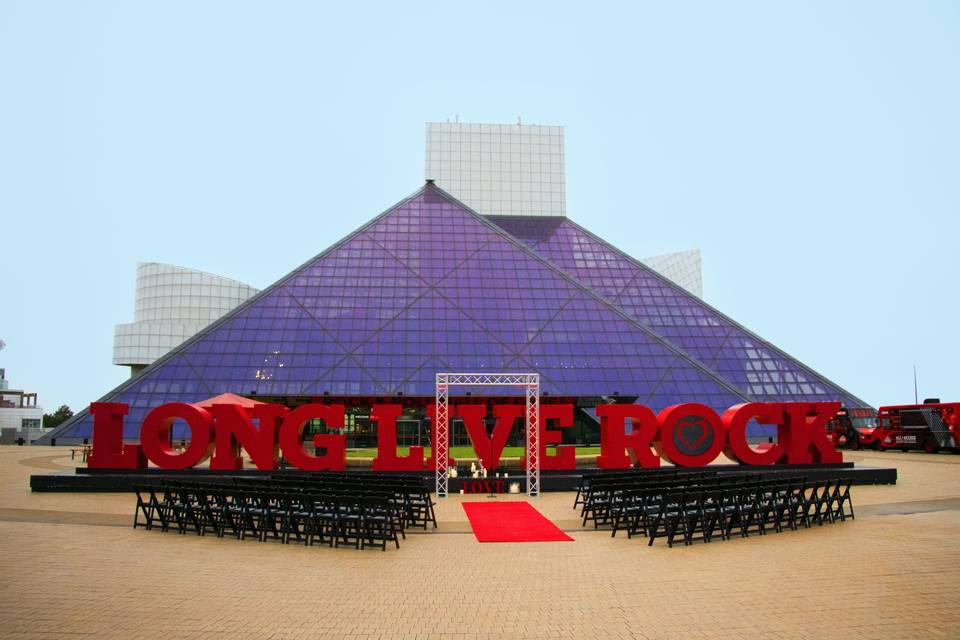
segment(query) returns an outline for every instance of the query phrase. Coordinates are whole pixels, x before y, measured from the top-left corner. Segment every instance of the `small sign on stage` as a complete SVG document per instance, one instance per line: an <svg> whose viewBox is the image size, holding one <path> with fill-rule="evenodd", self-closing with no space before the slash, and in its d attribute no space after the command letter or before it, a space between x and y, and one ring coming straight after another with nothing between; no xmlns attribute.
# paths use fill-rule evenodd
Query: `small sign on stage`
<svg viewBox="0 0 960 640"><path fill-rule="evenodd" d="M508 493L509 489L508 479L492 478L465 478L461 488L464 494L483 494Z"/></svg>

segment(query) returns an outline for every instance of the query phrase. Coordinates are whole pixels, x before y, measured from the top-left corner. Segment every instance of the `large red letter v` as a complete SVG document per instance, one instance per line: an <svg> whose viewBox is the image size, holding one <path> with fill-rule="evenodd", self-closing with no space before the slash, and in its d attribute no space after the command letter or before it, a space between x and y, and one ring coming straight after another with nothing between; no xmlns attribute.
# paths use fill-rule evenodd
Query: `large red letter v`
<svg viewBox="0 0 960 640"><path fill-rule="evenodd" d="M458 405L457 410L458 415L462 418L478 458L485 469L492 470L496 468L515 421L523 416L524 407L520 405L497 405L494 409L496 421L492 436L488 438L484 420L486 407L482 405Z"/></svg>

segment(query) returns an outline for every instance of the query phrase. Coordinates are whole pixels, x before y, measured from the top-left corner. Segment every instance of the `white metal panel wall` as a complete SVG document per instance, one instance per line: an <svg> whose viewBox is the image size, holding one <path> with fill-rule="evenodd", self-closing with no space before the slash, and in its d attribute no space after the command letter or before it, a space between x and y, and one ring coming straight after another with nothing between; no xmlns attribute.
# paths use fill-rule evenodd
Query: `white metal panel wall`
<svg viewBox="0 0 960 640"><path fill-rule="evenodd" d="M134 323L115 325L113 363L120 365L148 365L205 327L257 293L257 289L238 281L178 266L158 263L140 263L137 268Z"/></svg>
<svg viewBox="0 0 960 640"><path fill-rule="evenodd" d="M449 123L426 123L426 177L482 215L566 216L564 130L561 126Z"/></svg>
<svg viewBox="0 0 960 640"><path fill-rule="evenodd" d="M703 299L703 289L701 255L699 248L685 251L644 258L641 262L682 287L699 298Z"/></svg>

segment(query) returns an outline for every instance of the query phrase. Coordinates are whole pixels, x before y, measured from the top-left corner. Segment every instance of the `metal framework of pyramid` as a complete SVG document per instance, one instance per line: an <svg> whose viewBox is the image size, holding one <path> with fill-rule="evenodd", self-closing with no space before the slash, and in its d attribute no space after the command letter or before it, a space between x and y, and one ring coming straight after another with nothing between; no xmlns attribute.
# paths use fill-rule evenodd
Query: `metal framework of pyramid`
<svg viewBox="0 0 960 640"><path fill-rule="evenodd" d="M555 396L633 398L655 410L680 402L701 402L721 411L742 401L837 400L852 408L867 405L648 268L565 218L485 218L430 183L218 320L100 399L130 405L125 436L134 439L147 411L168 401L197 402L227 391L246 396L286 396L431 397L437 371L528 371L540 373L542 391ZM69 442L91 437L93 419L85 410L44 437Z"/></svg>

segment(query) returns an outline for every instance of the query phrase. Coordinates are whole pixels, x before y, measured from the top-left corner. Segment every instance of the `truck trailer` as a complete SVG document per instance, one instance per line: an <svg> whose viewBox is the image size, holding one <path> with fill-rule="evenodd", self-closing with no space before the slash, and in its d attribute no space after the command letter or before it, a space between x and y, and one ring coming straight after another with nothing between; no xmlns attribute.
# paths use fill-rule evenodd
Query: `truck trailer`
<svg viewBox="0 0 960 640"><path fill-rule="evenodd" d="M880 450L898 449L902 451L919 450L929 453L935 453L942 450L960 454L960 403L941 403L938 398L926 399L923 404L888 406L878 409L876 428L860 430L859 444Z"/></svg>

